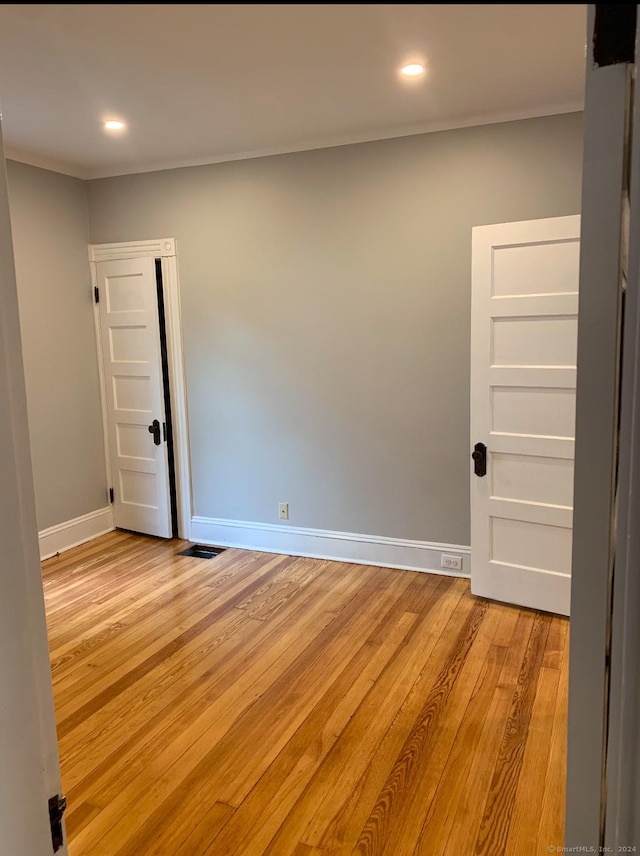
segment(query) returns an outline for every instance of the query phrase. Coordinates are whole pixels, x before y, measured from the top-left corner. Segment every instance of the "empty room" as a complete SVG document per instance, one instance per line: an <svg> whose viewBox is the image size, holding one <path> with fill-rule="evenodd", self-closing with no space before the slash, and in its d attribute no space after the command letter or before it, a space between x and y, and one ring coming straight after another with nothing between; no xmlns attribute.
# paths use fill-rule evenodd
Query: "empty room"
<svg viewBox="0 0 640 856"><path fill-rule="evenodd" d="M0 99L4 160L0 222L2 289L3 582L0 732L7 856L263 856L537 854L608 843L636 847L619 818L632 818L623 798L629 721L627 634L634 621L610 618L634 601L611 582L613 546L628 509L616 486L625 473L633 371L621 368L634 336L620 333L635 306L633 222L634 16L586 5L273 4L11 4L0 6Z"/></svg>

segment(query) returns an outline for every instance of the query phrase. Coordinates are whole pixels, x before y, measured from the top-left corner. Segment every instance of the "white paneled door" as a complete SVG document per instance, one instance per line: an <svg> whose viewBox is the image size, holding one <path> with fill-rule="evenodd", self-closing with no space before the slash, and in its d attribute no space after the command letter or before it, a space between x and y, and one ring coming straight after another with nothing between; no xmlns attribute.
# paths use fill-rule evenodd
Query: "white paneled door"
<svg viewBox="0 0 640 856"><path fill-rule="evenodd" d="M105 388L113 496L114 520L116 527L163 537L172 537L168 457L155 260L147 257L99 262L96 266L99 300L98 305Z"/></svg>
<svg viewBox="0 0 640 856"><path fill-rule="evenodd" d="M473 594L537 609L569 615L570 594L580 219L578 215L473 228L471 375L471 438L474 454L471 471L471 582Z"/></svg>

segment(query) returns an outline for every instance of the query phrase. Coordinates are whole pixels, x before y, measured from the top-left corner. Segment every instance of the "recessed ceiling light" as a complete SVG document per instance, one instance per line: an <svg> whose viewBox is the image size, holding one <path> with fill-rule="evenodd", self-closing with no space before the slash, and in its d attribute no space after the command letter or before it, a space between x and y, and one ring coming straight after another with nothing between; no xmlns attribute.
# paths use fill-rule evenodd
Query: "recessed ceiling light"
<svg viewBox="0 0 640 856"><path fill-rule="evenodd" d="M408 77L416 77L421 75L425 73L425 68L423 64L419 63L409 63L401 68L402 74Z"/></svg>
<svg viewBox="0 0 640 856"><path fill-rule="evenodd" d="M109 120L104 122L105 129L110 130L121 130L125 128L125 123L121 121L117 120Z"/></svg>

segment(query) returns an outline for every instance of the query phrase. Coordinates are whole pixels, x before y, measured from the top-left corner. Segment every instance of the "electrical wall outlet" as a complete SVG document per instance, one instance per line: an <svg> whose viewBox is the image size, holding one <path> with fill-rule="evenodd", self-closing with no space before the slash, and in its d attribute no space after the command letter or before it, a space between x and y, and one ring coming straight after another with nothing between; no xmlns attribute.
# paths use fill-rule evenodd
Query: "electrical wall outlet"
<svg viewBox="0 0 640 856"><path fill-rule="evenodd" d="M282 502L278 504L279 519L284 520L289 520L289 504L286 502Z"/></svg>
<svg viewBox="0 0 640 856"><path fill-rule="evenodd" d="M462 564L463 560L461 556L457 556L446 554L441 554L441 567L452 570L462 570Z"/></svg>

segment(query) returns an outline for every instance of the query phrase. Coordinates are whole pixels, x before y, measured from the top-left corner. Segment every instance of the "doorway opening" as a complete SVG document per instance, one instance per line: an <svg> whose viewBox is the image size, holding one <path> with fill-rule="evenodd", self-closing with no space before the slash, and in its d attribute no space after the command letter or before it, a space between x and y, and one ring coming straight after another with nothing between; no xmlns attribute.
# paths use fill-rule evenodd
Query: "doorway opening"
<svg viewBox="0 0 640 856"><path fill-rule="evenodd" d="M177 501L175 475L175 459L173 437L173 426L169 377L168 356L162 268L161 258L155 258L156 287L158 310L161 368L166 426L166 434L169 480L169 496L172 538L178 537L177 513Z"/></svg>
<svg viewBox="0 0 640 856"><path fill-rule="evenodd" d="M178 537L189 540L192 509L180 306L175 239L91 245L89 249L92 284L95 295L94 312L102 405L106 472L115 527L167 538Z"/></svg>

